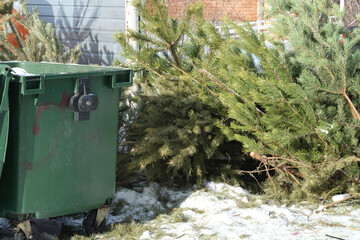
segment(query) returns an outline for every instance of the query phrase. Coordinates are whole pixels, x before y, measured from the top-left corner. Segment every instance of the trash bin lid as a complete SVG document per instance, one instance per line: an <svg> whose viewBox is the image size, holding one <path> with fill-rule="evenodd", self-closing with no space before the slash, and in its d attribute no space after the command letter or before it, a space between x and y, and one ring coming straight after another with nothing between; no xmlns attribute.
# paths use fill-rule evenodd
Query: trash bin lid
<svg viewBox="0 0 360 240"><path fill-rule="evenodd" d="M0 178L2 171L3 165L5 161L6 151L8 139L9 125L9 108L8 91L10 79L12 78L11 69L9 66L5 65L0 65L0 92L1 96L0 103Z"/></svg>

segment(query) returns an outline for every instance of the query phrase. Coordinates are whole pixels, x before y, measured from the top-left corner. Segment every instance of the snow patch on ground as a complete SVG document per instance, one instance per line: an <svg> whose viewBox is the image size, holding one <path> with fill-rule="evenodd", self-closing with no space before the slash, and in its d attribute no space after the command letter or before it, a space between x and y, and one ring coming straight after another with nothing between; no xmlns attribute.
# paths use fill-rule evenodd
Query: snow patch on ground
<svg viewBox="0 0 360 240"><path fill-rule="evenodd" d="M114 206L110 211L107 222L108 224L112 224L125 221L130 219L141 222L145 222L150 220L154 218L159 214L165 212L169 209L174 208L178 203L186 198L190 193L190 192L175 191L165 187L160 187L159 183L152 183L148 184L150 185L139 189L132 189L120 188L115 195L114 202ZM120 209L116 209L119 204L120 202Z"/></svg>
<svg viewBox="0 0 360 240"><path fill-rule="evenodd" d="M11 226L11 224L9 220L2 218L0 218L0 229L4 229L12 227Z"/></svg>
<svg viewBox="0 0 360 240"><path fill-rule="evenodd" d="M140 191L122 188L116 193L115 202L122 202L123 206L117 216L110 216L108 223L120 222L126 219L133 219L150 225L152 230L143 233L140 239L160 239L164 240L177 239L201 239L205 238L222 239L272 239L314 239L319 240L331 239L327 235L350 240L360 239L360 209L353 206L342 206L333 208L326 212L315 213L316 206L310 207L280 206L265 204L260 197L251 194L242 188L220 183L208 182L203 189L197 190L177 191L152 183ZM163 214L171 208L175 208L171 213Z"/></svg>

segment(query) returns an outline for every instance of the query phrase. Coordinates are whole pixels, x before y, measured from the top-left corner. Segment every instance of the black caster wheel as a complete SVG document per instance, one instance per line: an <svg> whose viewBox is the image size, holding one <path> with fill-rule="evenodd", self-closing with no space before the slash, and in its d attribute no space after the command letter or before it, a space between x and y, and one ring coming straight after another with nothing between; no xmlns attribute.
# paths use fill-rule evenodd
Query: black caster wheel
<svg viewBox="0 0 360 240"><path fill-rule="evenodd" d="M35 223L31 222L31 233L29 237L27 237L23 230L20 229L15 233L14 240L39 240L40 238L40 232L38 227Z"/></svg>
<svg viewBox="0 0 360 240"><path fill-rule="evenodd" d="M97 210L91 210L85 218L83 222L84 229L86 236L90 236L91 234L98 233L102 233L105 231L106 223L106 219L104 218L102 222L101 222L99 226L96 226L96 224Z"/></svg>

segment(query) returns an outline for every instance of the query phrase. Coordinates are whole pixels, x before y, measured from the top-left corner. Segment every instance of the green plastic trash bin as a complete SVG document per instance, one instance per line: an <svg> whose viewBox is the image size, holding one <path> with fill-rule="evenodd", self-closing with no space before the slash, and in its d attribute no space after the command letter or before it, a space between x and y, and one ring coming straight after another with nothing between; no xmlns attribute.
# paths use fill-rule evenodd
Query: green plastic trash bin
<svg viewBox="0 0 360 240"><path fill-rule="evenodd" d="M19 221L37 218L47 218L66 215L100 208L110 203L115 191L115 180L119 106L121 88L132 85L132 70L110 67L75 65L67 64L25 62L0 62L0 90L1 94L0 115L0 216ZM20 76L13 73L12 68L24 68L28 74Z"/></svg>

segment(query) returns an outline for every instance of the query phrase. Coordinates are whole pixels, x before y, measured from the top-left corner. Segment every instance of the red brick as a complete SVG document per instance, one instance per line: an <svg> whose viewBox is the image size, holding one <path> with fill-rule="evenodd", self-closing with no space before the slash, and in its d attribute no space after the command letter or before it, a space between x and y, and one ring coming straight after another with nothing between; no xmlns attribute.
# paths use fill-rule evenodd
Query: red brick
<svg viewBox="0 0 360 240"><path fill-rule="evenodd" d="M212 20L219 21L222 16L226 13L232 20L237 21L245 21L243 20L255 21L257 20L258 10L258 5L257 0L226 0L228 1L220 0L193 0L195 1L187 0L168 0L169 10L168 8L168 13L170 17L182 17L186 6L191 2L199 1L203 3L204 7L204 15L208 20Z"/></svg>

